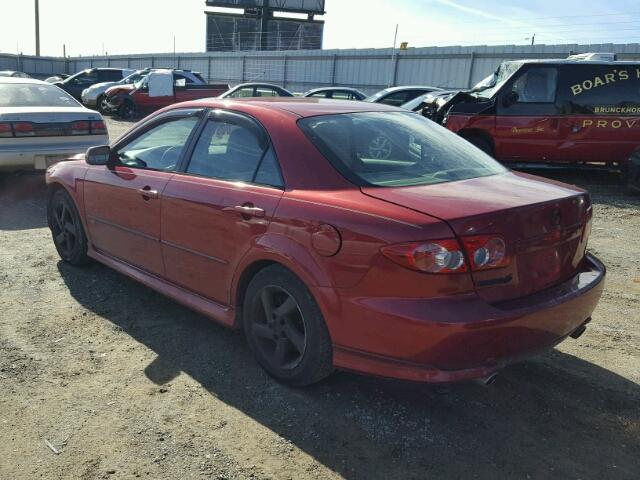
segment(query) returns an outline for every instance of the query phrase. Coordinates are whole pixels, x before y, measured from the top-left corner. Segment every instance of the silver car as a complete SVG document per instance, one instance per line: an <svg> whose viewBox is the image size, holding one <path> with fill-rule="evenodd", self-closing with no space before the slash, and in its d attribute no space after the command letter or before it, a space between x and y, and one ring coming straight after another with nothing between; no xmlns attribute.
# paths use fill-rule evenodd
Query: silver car
<svg viewBox="0 0 640 480"><path fill-rule="evenodd" d="M102 112L101 104L106 90L112 86L120 84L132 84L137 82L147 75L149 71L145 70L134 71L136 70L123 69L123 79L119 81L98 83L93 85L82 91L81 96L82 104L89 108Z"/></svg>
<svg viewBox="0 0 640 480"><path fill-rule="evenodd" d="M66 92L53 85L34 79L0 77L0 171L13 171L25 169L45 169L52 164L79 153L83 153L90 147L109 143L106 126L101 115L82 106Z"/></svg>

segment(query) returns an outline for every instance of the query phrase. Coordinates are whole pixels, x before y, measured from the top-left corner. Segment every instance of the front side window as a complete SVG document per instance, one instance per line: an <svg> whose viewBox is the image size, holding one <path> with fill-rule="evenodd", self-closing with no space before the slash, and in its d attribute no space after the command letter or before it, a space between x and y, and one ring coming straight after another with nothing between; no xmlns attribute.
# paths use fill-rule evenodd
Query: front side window
<svg viewBox="0 0 640 480"><path fill-rule="evenodd" d="M558 72L556 68L531 68L519 77L513 84L512 89L518 96L518 103L554 103L555 101L557 88Z"/></svg>
<svg viewBox="0 0 640 480"><path fill-rule="evenodd" d="M186 172L191 174L231 181L255 183L280 187L282 183L276 158L271 147L266 151L255 131L244 125L211 119L207 124L195 148Z"/></svg>
<svg viewBox="0 0 640 480"><path fill-rule="evenodd" d="M334 91L332 95L333 100L334 99L341 100L354 100L355 98L354 94L350 92L346 91Z"/></svg>
<svg viewBox="0 0 640 480"><path fill-rule="evenodd" d="M118 158L121 164L130 167L166 171L174 171L176 168L191 134L199 119L195 116L191 117L172 119L152 128L139 136L131 142L117 151Z"/></svg>
<svg viewBox="0 0 640 480"><path fill-rule="evenodd" d="M382 100L379 103L398 107L404 104L411 99L411 93L413 92L407 91L401 91L390 94Z"/></svg>
<svg viewBox="0 0 640 480"><path fill-rule="evenodd" d="M299 121L299 125L324 156L348 179L359 186L402 186L435 184L499 174L508 171L490 157L455 134L418 115L398 112L369 112L361 113L331 115L307 118Z"/></svg>
<svg viewBox="0 0 640 480"><path fill-rule="evenodd" d="M65 91L53 85L43 84L19 83L7 83L5 84L0 84L0 107L78 107L79 103Z"/></svg>

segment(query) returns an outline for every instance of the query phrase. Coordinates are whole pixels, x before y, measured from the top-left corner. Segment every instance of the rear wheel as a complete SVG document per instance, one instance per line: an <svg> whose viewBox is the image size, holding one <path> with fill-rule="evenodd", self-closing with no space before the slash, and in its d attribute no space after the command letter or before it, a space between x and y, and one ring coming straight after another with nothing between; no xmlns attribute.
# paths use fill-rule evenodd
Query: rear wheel
<svg viewBox="0 0 640 480"><path fill-rule="evenodd" d="M71 198L64 190L58 189L51 196L48 203L48 221L55 246L62 260L75 266L79 266L87 264L90 260L87 254L87 239L79 215Z"/></svg>
<svg viewBox="0 0 640 480"><path fill-rule="evenodd" d="M261 270L252 280L247 288L243 308L243 327L249 345L256 359L267 372L281 382L296 386L306 386L320 381L333 372L331 342L327 328L319 308L306 286L291 271L279 266L272 266Z"/></svg>
<svg viewBox="0 0 640 480"><path fill-rule="evenodd" d="M477 135L471 135L467 136L463 136L467 141L475 146L481 150L488 155L493 157L494 155L493 149L489 141L482 137Z"/></svg>

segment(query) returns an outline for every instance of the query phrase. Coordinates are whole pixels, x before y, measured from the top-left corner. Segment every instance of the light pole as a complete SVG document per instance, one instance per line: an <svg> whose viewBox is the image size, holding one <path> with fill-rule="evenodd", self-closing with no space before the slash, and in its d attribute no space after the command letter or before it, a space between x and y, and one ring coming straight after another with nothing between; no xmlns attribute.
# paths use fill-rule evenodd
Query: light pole
<svg viewBox="0 0 640 480"><path fill-rule="evenodd" d="M39 0L35 0L35 34L36 52L36 56L40 56L40 37L39 14Z"/></svg>

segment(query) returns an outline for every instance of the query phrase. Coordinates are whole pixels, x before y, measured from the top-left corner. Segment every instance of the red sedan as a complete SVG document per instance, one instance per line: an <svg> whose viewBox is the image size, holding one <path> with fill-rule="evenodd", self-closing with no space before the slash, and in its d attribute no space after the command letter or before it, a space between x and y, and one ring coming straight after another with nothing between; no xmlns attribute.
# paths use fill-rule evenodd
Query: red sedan
<svg viewBox="0 0 640 480"><path fill-rule="evenodd" d="M85 159L57 164L48 170L48 220L61 259L78 266L92 258L228 326L242 328L259 364L285 384L302 385L320 381L336 368L418 381L444 382L491 377L502 367L583 333L604 287L605 267L586 251L593 210L587 193L571 186L509 171L464 140L420 116L382 105L317 99L236 100L209 99L172 106L144 120L110 146L90 148Z"/></svg>

